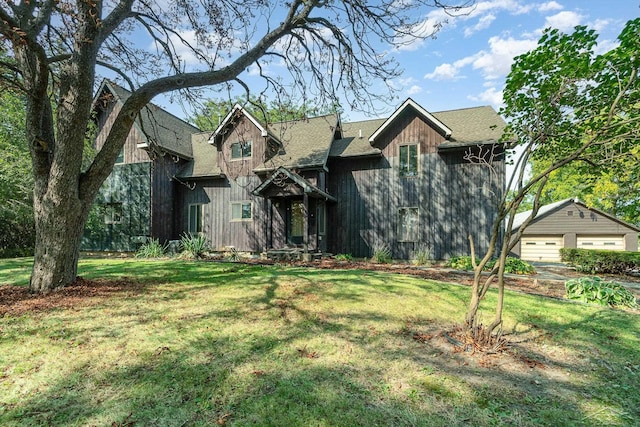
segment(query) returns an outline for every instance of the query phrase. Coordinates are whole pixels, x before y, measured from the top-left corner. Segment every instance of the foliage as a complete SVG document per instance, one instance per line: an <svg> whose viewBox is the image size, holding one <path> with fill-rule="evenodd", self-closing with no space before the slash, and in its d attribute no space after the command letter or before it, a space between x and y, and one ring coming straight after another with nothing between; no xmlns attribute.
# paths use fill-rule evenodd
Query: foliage
<svg viewBox="0 0 640 427"><path fill-rule="evenodd" d="M639 414L640 361L639 342L640 317L635 313L516 293L507 294L512 308L505 316L505 329L520 337L530 337L507 353L480 356L453 352L439 332L451 327L452 320L465 314L459 301L468 297L468 288L404 275L357 270L320 270L277 266L134 259L81 259L78 273L86 280L99 279L96 291L105 288L105 293L85 297L63 290L36 312L37 299L29 298L30 311L2 316L0 422L3 427L34 426L113 426L128 418L134 426L224 425L321 426L533 426L636 425ZM27 286L32 259L0 260L0 283ZM66 295L74 300L73 305L52 305ZM494 291L486 297L495 302Z"/></svg>
<svg viewBox="0 0 640 427"><path fill-rule="evenodd" d="M565 282L565 287L568 299L576 300L587 303L593 303L601 305L616 306L624 306L632 308L636 307L636 298L632 293L620 284L613 281L606 281L596 276L592 277L583 277L576 279L572 279Z"/></svg>
<svg viewBox="0 0 640 427"><path fill-rule="evenodd" d="M269 123L297 120L330 113L332 109L326 108L321 108L317 106L298 104L299 101L289 99L283 100L274 99L267 103L251 95L248 97L237 96L228 100L222 99L210 99L204 102L197 112L189 120L199 128L205 130L212 130L217 128L236 103L244 107L247 111L260 120Z"/></svg>
<svg viewBox="0 0 640 427"><path fill-rule="evenodd" d="M193 259L201 259L210 248L208 240L206 236L202 234L197 234L193 235L189 233L185 233L185 234L181 236L180 243L181 251L181 257L185 257Z"/></svg>
<svg viewBox="0 0 640 427"><path fill-rule="evenodd" d="M25 118L24 105L24 100L13 91L1 89L0 94L0 157L0 257L7 257L32 255L35 238L32 197L33 178L31 172L31 164L23 126Z"/></svg>
<svg viewBox="0 0 640 427"><path fill-rule="evenodd" d="M579 271L594 274L599 273L624 274L640 270L640 253L627 251L616 251L567 248L560 249L561 260L573 266Z"/></svg>
<svg viewBox="0 0 640 427"><path fill-rule="evenodd" d="M167 244L164 245L159 242L159 239L154 239L152 238L142 245L136 253L136 258L159 258L164 257L167 251Z"/></svg>
<svg viewBox="0 0 640 427"><path fill-rule="evenodd" d="M333 258L339 261L351 261L353 260L353 256L351 254L347 253L343 253L339 254L336 254Z"/></svg>
<svg viewBox="0 0 640 427"><path fill-rule="evenodd" d="M428 250L419 250L414 254L413 261L412 259L413 264L421 266L428 266L432 263L431 262L430 254Z"/></svg>
<svg viewBox="0 0 640 427"><path fill-rule="evenodd" d="M380 264L390 263L392 261L391 252L390 246L386 244L382 244L374 247L373 254L371 260L372 262Z"/></svg>
<svg viewBox="0 0 640 427"><path fill-rule="evenodd" d="M506 148L518 148L519 155L513 159L514 171L506 186L510 191L497 202L498 211L493 225L488 251L478 261L471 243L474 278L465 324L469 331L477 330L480 323L478 312L480 305L493 281L494 275L498 277L498 297L494 320L483 330L487 335L500 328L504 306L504 278L506 258L538 211L543 193L553 172L571 164L586 163L604 173L621 173L625 167L617 158L626 156L637 166L638 142L640 138L640 80L638 76L640 64L640 17L628 22L618 37L620 45L600 55L595 48L598 36L595 31L582 26L576 27L572 33L566 34L556 29L545 29L536 48L516 58L506 80L503 96L505 106L500 111L508 124L503 139ZM531 216L514 232L513 221L523 202L531 205ZM493 168L494 152L475 154L470 151L467 158L471 161ZM548 167L530 174L529 161L548 161ZM499 261L489 276L482 273L497 251Z"/></svg>
<svg viewBox="0 0 640 427"><path fill-rule="evenodd" d="M530 263L515 257L507 257L505 261L505 273L512 274L535 274L536 272L535 268ZM460 270L465 270L469 271L474 269L471 258L470 256L455 256L457 257L452 257L444 264L448 267ZM495 266L498 260L497 259L493 259L486 263L485 271L491 271Z"/></svg>

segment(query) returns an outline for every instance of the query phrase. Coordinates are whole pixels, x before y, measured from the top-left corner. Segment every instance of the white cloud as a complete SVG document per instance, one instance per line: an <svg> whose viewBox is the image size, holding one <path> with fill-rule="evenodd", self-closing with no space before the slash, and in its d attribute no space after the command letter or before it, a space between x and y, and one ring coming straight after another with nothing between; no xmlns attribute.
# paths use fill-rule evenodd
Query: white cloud
<svg viewBox="0 0 640 427"><path fill-rule="evenodd" d="M538 11L541 12L547 12L557 10L562 10L564 7L555 1L549 1L538 6Z"/></svg>
<svg viewBox="0 0 640 427"><path fill-rule="evenodd" d="M473 56L472 65L474 69L480 69L486 79L493 79L500 78L507 75L515 57L532 49L538 44L535 40L527 39L515 39L511 37L503 38L496 36L489 39L489 51L481 51Z"/></svg>
<svg viewBox="0 0 640 427"><path fill-rule="evenodd" d="M447 63L436 66L433 72L429 73L424 76L425 79L438 80L455 80L460 78L459 73L461 67L456 67L455 65Z"/></svg>
<svg viewBox="0 0 640 427"><path fill-rule="evenodd" d="M491 24L496 18L494 14L489 14L481 17L475 25L470 27L465 28L464 35L468 37L477 32L488 28Z"/></svg>
<svg viewBox="0 0 640 427"><path fill-rule="evenodd" d="M468 96L469 99L475 102L482 102L490 104L494 109L498 110L504 105L503 100L503 90L498 90L494 87L491 87L476 96Z"/></svg>
<svg viewBox="0 0 640 427"><path fill-rule="evenodd" d="M601 33L611 24L611 20L605 19L595 19L597 20L589 25L589 26L593 28L596 32Z"/></svg>
<svg viewBox="0 0 640 427"><path fill-rule="evenodd" d="M421 87L417 85L412 85L407 91L407 95L411 96L422 92L423 91L422 87Z"/></svg>
<svg viewBox="0 0 640 427"><path fill-rule="evenodd" d="M545 19L545 28L550 27L557 29L564 32L572 32L575 26L580 25L584 17L576 12L568 11L562 11L557 14L550 16Z"/></svg>

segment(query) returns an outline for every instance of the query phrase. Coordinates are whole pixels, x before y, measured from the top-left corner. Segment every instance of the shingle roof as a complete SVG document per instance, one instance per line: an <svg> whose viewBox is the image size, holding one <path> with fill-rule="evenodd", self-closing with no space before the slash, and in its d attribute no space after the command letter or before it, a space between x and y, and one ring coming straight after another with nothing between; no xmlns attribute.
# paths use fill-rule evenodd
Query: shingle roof
<svg viewBox="0 0 640 427"><path fill-rule="evenodd" d="M218 164L218 155L216 146L208 142L212 132L203 132L192 135L192 146L193 160L186 163L177 173L176 177L182 179L194 179L212 177L219 177L223 176L222 170Z"/></svg>
<svg viewBox="0 0 640 427"><path fill-rule="evenodd" d="M452 133L449 139L445 142L441 144L439 148L453 148L457 146L462 146L481 143L482 144L498 142L502 136L506 125L504 121L496 112L492 107L488 106L474 107L433 113L433 115L452 129Z"/></svg>
<svg viewBox="0 0 640 427"><path fill-rule="evenodd" d="M335 141L331 148L330 157L344 157L363 156L378 155L382 152L377 148L373 147L369 141L369 137L384 123L385 119L375 119L371 120L361 121L342 124L342 134L343 138Z"/></svg>
<svg viewBox="0 0 640 427"><path fill-rule="evenodd" d="M152 103L148 103L139 113L140 122L136 120L136 125L145 139L151 139L164 149L185 158L193 158L191 139L191 135L201 131L196 127L191 125ZM119 102L124 103L131 96L131 92L110 81L105 80L102 87L106 86Z"/></svg>
<svg viewBox="0 0 640 427"><path fill-rule="evenodd" d="M281 144L280 152L254 169L255 172L262 172L275 169L279 167L296 168L303 168L322 167L326 164L339 120L337 114L330 114L313 118L277 123L268 126L268 130Z"/></svg>
<svg viewBox="0 0 640 427"><path fill-rule="evenodd" d="M506 125L503 119L489 106L482 106L431 113L430 114L452 131L448 140L439 145L439 149L451 149L464 147L477 144L495 143L499 141ZM369 140L385 124L388 119L375 119L343 124L343 138L334 142L330 156L335 157L365 156L379 154L379 150L371 146ZM404 108L414 106L402 104Z"/></svg>

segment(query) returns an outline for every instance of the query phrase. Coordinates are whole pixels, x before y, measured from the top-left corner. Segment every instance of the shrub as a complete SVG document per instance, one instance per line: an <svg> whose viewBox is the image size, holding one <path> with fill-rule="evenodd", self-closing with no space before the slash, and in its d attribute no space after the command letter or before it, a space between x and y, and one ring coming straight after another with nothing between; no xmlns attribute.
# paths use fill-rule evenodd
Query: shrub
<svg viewBox="0 0 640 427"><path fill-rule="evenodd" d="M535 268L527 262L515 257L507 257L505 264L505 273L512 274L535 274L536 272ZM445 266L456 269L463 270L473 270L473 268L470 256L458 256L450 258L446 263ZM491 259L485 267L485 271L491 270L495 265L497 261L496 259Z"/></svg>
<svg viewBox="0 0 640 427"><path fill-rule="evenodd" d="M205 252L209 250L209 244L206 237L201 234L193 235L185 233L181 238L180 243L182 250L181 256L189 258L196 259L202 258Z"/></svg>
<svg viewBox="0 0 640 427"><path fill-rule="evenodd" d="M150 239L139 248L135 256L139 258L160 258L165 256L167 248L167 245L160 244L159 239Z"/></svg>
<svg viewBox="0 0 640 427"><path fill-rule="evenodd" d="M347 253L348 254L338 254L334 256L335 259L339 261L352 261L353 259L352 255Z"/></svg>
<svg viewBox="0 0 640 427"><path fill-rule="evenodd" d="M420 250L415 253L413 260L413 264L423 266L428 266L431 264L431 260L429 255L429 251L425 250Z"/></svg>
<svg viewBox="0 0 640 427"><path fill-rule="evenodd" d="M623 274L640 269L640 253L636 252L613 251L569 248L562 248L560 251L562 261L574 266L576 270L592 274L599 273Z"/></svg>
<svg viewBox="0 0 640 427"><path fill-rule="evenodd" d="M392 259L391 254L391 249L387 244L383 244L374 248L374 252L371 261L375 263L383 264L391 262Z"/></svg>
<svg viewBox="0 0 640 427"><path fill-rule="evenodd" d="M593 303L601 305L636 307L636 299L632 293L618 283L611 281L605 281L598 277L584 277L577 279L572 279L565 282L566 295L568 299L576 300L587 303Z"/></svg>

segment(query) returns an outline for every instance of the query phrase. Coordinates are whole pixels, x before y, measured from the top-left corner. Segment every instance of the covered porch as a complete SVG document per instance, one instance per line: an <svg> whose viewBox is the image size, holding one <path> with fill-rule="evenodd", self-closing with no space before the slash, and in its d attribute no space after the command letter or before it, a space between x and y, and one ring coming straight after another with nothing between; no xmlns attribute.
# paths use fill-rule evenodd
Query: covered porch
<svg viewBox="0 0 640 427"><path fill-rule="evenodd" d="M257 188L251 194L265 198L267 216L266 220L266 232L267 252L285 257L292 257L299 253L324 253L327 249L327 217L327 204L337 200L318 186L318 172L314 171L305 176L284 167L280 167Z"/></svg>

